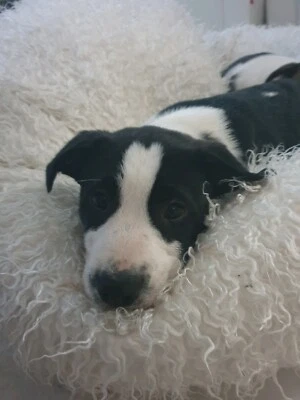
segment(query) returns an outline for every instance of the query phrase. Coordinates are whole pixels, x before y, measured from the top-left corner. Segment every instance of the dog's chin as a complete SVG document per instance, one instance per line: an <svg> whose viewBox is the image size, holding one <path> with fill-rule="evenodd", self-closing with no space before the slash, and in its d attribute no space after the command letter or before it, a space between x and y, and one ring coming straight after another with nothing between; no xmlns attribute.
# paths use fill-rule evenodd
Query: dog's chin
<svg viewBox="0 0 300 400"><path fill-rule="evenodd" d="M163 290L158 293L154 294L149 293L143 296L130 306L122 307L124 306L114 307L110 306L101 300L100 296L95 291L90 288L86 293L87 297L103 312L112 312L117 311L124 310L128 313L131 313L137 310L148 310L156 308L160 304L162 303L165 293L172 293L172 286L170 285Z"/></svg>
<svg viewBox="0 0 300 400"><path fill-rule="evenodd" d="M130 313L134 312L138 310L147 310L154 309L157 305L159 302L159 300L155 301L149 301L145 302L143 301L139 301L129 306L123 307L124 306L114 307L110 306L103 302L99 297L95 296L92 299L97 306L98 306L101 311L106 312L115 312L123 310L128 313Z"/></svg>

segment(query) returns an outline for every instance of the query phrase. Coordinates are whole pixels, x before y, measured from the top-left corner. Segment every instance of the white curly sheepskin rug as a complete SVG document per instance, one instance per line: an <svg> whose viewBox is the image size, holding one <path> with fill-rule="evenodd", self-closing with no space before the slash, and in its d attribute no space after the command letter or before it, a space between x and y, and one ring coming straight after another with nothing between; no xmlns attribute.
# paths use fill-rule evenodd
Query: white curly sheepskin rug
<svg viewBox="0 0 300 400"><path fill-rule="evenodd" d="M22 0L15 9L0 14L0 127L1 137L0 160L0 327L3 339L24 369L43 382L60 383L75 394L89 395L96 399L180 399L197 398L200 390L220 399L225 398L227 391L233 384L236 398L252 399L270 376L277 382L277 371L283 367L298 367L300 363L300 179L300 149L296 149L289 157L274 150L270 155L260 155L251 159L251 168L271 168L269 180L263 187L245 188L218 212L218 205L211 204L211 230L199 240L199 250L182 276L178 276L174 289L155 310L139 311L129 314L120 311L104 313L84 296L81 279L83 255L81 231L77 213L78 188L71 180L60 178L51 196L45 192L44 167L61 145L79 130L89 128L115 129L122 126L142 123L154 112L176 100L210 95L225 90L217 72L224 61L223 52L211 56L207 47L215 49L224 41L224 50L228 44L221 34L203 35L183 9L172 0L139 1L57 0Z"/></svg>

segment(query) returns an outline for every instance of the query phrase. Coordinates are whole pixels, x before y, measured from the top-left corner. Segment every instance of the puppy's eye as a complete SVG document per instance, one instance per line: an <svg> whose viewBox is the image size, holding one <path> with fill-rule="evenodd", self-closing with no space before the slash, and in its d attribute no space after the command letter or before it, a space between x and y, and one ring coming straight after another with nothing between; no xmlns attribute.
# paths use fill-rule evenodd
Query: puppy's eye
<svg viewBox="0 0 300 400"><path fill-rule="evenodd" d="M102 211L106 211L108 209L109 205L109 199L108 195L105 191L100 190L96 192L95 192L93 196L92 197L92 201L95 207L98 209Z"/></svg>
<svg viewBox="0 0 300 400"><path fill-rule="evenodd" d="M167 206L164 210L163 215L164 219L173 222L179 221L187 215L187 210L185 204L181 202L173 200Z"/></svg>

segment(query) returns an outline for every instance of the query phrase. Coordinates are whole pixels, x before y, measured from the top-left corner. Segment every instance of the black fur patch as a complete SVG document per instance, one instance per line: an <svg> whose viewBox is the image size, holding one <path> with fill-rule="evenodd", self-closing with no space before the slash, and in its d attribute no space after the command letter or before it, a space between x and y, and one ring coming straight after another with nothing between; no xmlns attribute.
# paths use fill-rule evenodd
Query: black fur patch
<svg viewBox="0 0 300 400"><path fill-rule="evenodd" d="M282 78L294 78L300 71L300 64L298 63L291 63L283 66L274 71L267 79L266 82L269 82L275 79Z"/></svg>

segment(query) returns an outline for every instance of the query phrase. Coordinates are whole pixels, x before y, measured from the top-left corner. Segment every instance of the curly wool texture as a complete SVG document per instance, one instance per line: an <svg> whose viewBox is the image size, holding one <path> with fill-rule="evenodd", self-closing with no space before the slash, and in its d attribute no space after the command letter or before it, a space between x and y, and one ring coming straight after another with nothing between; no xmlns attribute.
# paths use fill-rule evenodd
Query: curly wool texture
<svg viewBox="0 0 300 400"><path fill-rule="evenodd" d="M143 123L155 112L176 101L219 93L224 87L212 58L204 46L201 29L196 29L192 19L183 8L172 0L125 0L86 0L34 0L23 0L15 5L16 9L0 14L0 89L1 93L0 116L1 147L0 152L0 164L9 167L17 165L32 168L42 168L66 142L80 130L89 129L99 129L112 130Z"/></svg>
<svg viewBox="0 0 300 400"><path fill-rule="evenodd" d="M275 375L280 367L299 366L300 327L299 310L300 268L300 186L299 182L300 148L289 158L274 151L270 156L263 156L255 169L266 165L276 171L276 175L271 174L267 184L258 191L239 193L212 222L210 232L199 239L199 250L183 276L178 277L174 290L153 310L128 314L122 311L103 313L83 295L81 283L82 268L81 231L77 214L77 187L68 181L59 183L52 196L46 195L43 185L43 174L37 171L32 175L23 169L8 172L1 168L0 181L6 181L0 200L1 304L0 309L1 327L5 329L23 367L42 379L57 379L72 390L81 390L104 399L117 394L123 399L136 397L140 399L164 397L171 394L177 398L188 398L189 389L200 387L217 396L221 395L225 387L235 384L240 398L244 399L254 394L267 378Z"/></svg>

